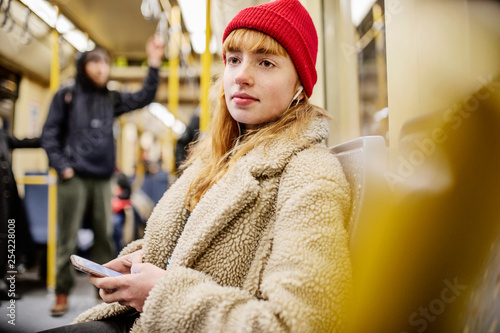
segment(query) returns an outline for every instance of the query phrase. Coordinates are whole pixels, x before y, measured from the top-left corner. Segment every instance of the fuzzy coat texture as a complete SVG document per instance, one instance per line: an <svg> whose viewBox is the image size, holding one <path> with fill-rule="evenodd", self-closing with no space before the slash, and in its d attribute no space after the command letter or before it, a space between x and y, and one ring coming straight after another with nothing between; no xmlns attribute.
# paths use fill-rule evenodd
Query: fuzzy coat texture
<svg viewBox="0 0 500 333"><path fill-rule="evenodd" d="M292 141L281 138L274 139L265 146L258 146L238 161L233 169L229 172L204 195L190 215L185 206L184 198L191 182L201 167L201 163L193 163L165 194L155 208L148 222L144 239L135 241L125 248L121 255L143 248L145 261L165 269L169 263L167 271L150 292L141 315L131 332L340 332L345 324L345 304L350 293L351 269L346 228L350 207L350 188L339 161L322 143L328 134L328 126L325 120L316 119ZM81 322L106 318L131 311L131 307L103 303L81 314L75 321Z"/></svg>

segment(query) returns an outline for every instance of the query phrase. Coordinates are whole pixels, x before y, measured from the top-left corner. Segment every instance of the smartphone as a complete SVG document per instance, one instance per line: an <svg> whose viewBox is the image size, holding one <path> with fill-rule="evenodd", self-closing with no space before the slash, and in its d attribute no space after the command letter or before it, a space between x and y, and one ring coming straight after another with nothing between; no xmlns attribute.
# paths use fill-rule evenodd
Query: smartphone
<svg viewBox="0 0 500 333"><path fill-rule="evenodd" d="M76 255L71 255L70 259L73 265L76 269L85 273L93 275L99 277L117 277L123 274L116 271L103 266L99 264L81 257Z"/></svg>

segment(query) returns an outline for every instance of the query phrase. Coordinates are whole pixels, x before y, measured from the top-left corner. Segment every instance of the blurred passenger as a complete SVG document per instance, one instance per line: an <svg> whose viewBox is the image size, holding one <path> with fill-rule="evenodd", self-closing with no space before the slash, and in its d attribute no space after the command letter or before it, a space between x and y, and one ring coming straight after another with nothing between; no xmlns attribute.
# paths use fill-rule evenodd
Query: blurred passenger
<svg viewBox="0 0 500 333"><path fill-rule="evenodd" d="M73 332L102 330L107 332L126 331L133 325L133 332L324 332L341 331L345 319L344 304L350 292L351 268L346 227L350 206L350 188L337 158L323 145L328 133L328 116L324 110L310 104L308 99L316 82L317 35L311 17L298 0L279 0L242 10L227 26L223 40L224 71L211 130L194 148L185 164L182 176L167 191L149 219L144 239L129 244L122 252L122 256L105 265L126 275L113 278L89 278L99 289L104 303L85 312L75 320L81 324L58 329Z"/></svg>
<svg viewBox="0 0 500 333"><path fill-rule="evenodd" d="M24 205L18 193L16 182L11 167L10 150L18 148L36 148L40 147L40 142L39 138L27 138L21 140L9 135L0 117L0 279L0 299L4 300L11 299L8 294L8 289L4 279L7 271L16 271L16 267L24 260L29 260L29 258L33 258L34 244L29 227ZM15 238L9 238L9 234L15 235Z"/></svg>
<svg viewBox="0 0 500 333"><path fill-rule="evenodd" d="M83 53L77 61L77 73L74 87L60 89L54 96L42 134L42 145L48 154L50 166L54 167L59 176L58 189L58 234L57 257L56 302L51 311L53 316L63 315L67 310L67 299L73 284L74 269L70 262L70 257L77 249L77 233L87 212L92 219L89 223L94 234L94 244L90 255L98 262L106 262L114 256L114 249L112 237L111 210L111 187L110 178L114 171L115 159L113 136L113 124L114 118L126 112L144 107L154 100L159 80L158 69L161 63L164 47L159 37L152 37L146 45L149 68L142 90L134 93L119 93L115 91L109 91L106 87L109 78L110 58L106 51L100 48Z"/></svg>
<svg viewBox="0 0 500 333"><path fill-rule="evenodd" d="M113 212L113 237L115 244L115 250L117 254L119 253L125 244L123 242L123 228L125 224L126 218L126 209L132 208L131 199L131 185L129 180L127 176L119 171L116 176L116 183L113 187L113 195L111 203L112 208Z"/></svg>
<svg viewBox="0 0 500 333"><path fill-rule="evenodd" d="M198 139L200 130L200 108L198 107L193 114L190 119L189 123L181 137L177 140L175 154L175 162L176 170L180 176L180 167L185 160L188 154L191 145Z"/></svg>

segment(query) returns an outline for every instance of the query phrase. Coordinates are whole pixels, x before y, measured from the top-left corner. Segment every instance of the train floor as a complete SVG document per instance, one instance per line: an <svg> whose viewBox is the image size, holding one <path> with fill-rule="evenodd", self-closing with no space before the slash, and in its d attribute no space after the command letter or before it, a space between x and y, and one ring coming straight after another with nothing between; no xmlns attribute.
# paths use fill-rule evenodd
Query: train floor
<svg viewBox="0 0 500 333"><path fill-rule="evenodd" d="M50 313L50 309L53 304L55 296L46 286L46 283L40 277L38 265L21 273L15 274L15 280L14 287L20 299L10 300L2 300L0 306L0 332L16 332L29 333L36 332L70 324L74 319L78 315L87 309L99 303L97 299L95 289L89 282L86 274L78 272L76 274L75 285L69 299L69 309L67 313L60 317L52 317Z"/></svg>

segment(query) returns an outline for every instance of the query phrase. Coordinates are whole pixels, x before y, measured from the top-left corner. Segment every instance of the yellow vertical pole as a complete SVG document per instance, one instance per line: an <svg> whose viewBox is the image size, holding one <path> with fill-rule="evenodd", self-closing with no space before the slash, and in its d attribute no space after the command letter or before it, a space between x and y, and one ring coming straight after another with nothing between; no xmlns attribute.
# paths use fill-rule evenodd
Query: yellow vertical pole
<svg viewBox="0 0 500 333"><path fill-rule="evenodd" d="M212 34L211 30L210 15L210 0L207 0L206 17L206 35L205 50L201 57L202 69L200 81L201 90L200 105L201 110L200 121L200 129L203 133L208 129L210 118L209 97L208 99L211 74L210 73L212 61L212 55L210 52L209 46Z"/></svg>
<svg viewBox="0 0 500 333"><path fill-rule="evenodd" d="M57 176L55 170L49 170L48 185L48 228L47 251L47 288L53 290L55 289L56 270L56 252L57 230L57 191L56 182ZM59 77L60 75L58 41L59 35L55 27L51 32L50 36L51 46L51 57L50 80L50 90L52 94L55 94L59 86ZM59 11L57 7L57 17L59 15Z"/></svg>
<svg viewBox="0 0 500 333"><path fill-rule="evenodd" d="M119 139L117 140L116 155L116 161L117 167L120 171L124 172L124 164L125 166L124 159L124 155L123 151L124 147L123 140L123 135L125 122L124 118L120 117L118 120L120 128L120 130Z"/></svg>
<svg viewBox="0 0 500 333"><path fill-rule="evenodd" d="M182 32L181 27L180 6L173 6L171 12L171 18L172 32L169 41L169 71L168 86L169 84L168 107L169 111L177 118L177 113L179 101L179 50L181 43Z"/></svg>
<svg viewBox="0 0 500 333"><path fill-rule="evenodd" d="M168 100L168 109L177 119L178 115L179 95L179 57L182 40L181 15L180 6L173 6L170 14L171 32L172 30L169 40L169 70L168 87L169 91ZM172 173L175 172L175 162L174 158L175 154L174 150L175 144L175 138L172 130L169 129L172 152L170 162L167 171Z"/></svg>
<svg viewBox="0 0 500 333"><path fill-rule="evenodd" d="M50 36L51 44L51 57L50 80L50 91L54 94L57 90L59 86L59 77L60 71L59 64L58 41L59 35L57 30L53 29Z"/></svg>
<svg viewBox="0 0 500 333"><path fill-rule="evenodd" d="M387 107L387 72L385 54L385 36L382 30L383 29L379 23L379 27L375 34L376 60L377 74L378 92L379 90L377 101L377 110L381 110L382 108ZM383 10L379 4L374 4L373 9L373 22L381 21L385 23L383 16ZM375 27L371 28L375 30Z"/></svg>
<svg viewBox="0 0 500 333"><path fill-rule="evenodd" d="M56 266L56 251L57 229L57 185L56 187L57 179L57 175L54 169L50 169L49 173L48 188L48 232L47 255L47 288L51 290L55 290Z"/></svg>

